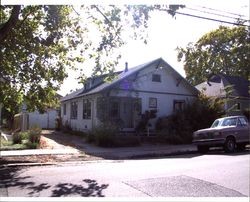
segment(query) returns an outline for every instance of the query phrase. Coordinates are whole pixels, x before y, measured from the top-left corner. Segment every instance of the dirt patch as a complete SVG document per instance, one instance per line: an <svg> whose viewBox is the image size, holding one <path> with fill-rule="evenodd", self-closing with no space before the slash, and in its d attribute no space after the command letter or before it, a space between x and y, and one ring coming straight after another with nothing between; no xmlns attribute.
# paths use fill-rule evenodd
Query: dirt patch
<svg viewBox="0 0 250 202"><path fill-rule="evenodd" d="M100 160L104 158L102 158L93 156L82 154L70 154L68 155L37 155L25 156L1 157L0 160L0 165L8 164L25 163L58 163L63 162L82 161L87 161Z"/></svg>
<svg viewBox="0 0 250 202"><path fill-rule="evenodd" d="M81 146L79 146L81 142L84 142L84 140L82 137L66 134L62 133L58 131L54 131L44 130L42 132L40 148L43 149L66 149L74 148L76 149L80 147ZM79 143L79 145L77 144L75 143Z"/></svg>

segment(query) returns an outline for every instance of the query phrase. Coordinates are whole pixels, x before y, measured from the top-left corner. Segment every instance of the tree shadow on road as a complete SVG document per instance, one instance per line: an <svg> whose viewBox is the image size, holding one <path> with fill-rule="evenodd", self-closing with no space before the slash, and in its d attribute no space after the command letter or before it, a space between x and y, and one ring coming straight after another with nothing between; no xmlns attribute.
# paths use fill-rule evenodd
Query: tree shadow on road
<svg viewBox="0 0 250 202"><path fill-rule="evenodd" d="M104 184L98 185L98 183L94 180L88 179L84 179L83 182L87 185L85 186L81 185L77 185L70 183L60 183L54 187L56 188L56 189L52 191L52 197L71 196L78 195L76 196L89 197L104 197L104 194L103 196L102 191L108 187L108 184Z"/></svg>
<svg viewBox="0 0 250 202"><path fill-rule="evenodd" d="M56 185L51 185L47 183L40 183L42 184L35 183L35 179L30 176L21 176L22 169L17 167L13 168L0 168L0 194L4 193L4 196L7 197L8 193L7 189L13 187L19 190L25 190L22 193L24 198L28 196L32 197L41 196L45 194L47 197L50 192L52 197L80 196L81 197L104 197L103 190L110 186L107 184L98 184L96 180L88 179L83 179L81 184L65 183L60 183ZM49 190L46 194L41 192L45 190ZM18 193L10 193L15 195Z"/></svg>
<svg viewBox="0 0 250 202"><path fill-rule="evenodd" d="M22 188L22 189L35 184L34 182L28 181L26 180L30 178L29 176L22 177L18 176L21 169L16 167L17 168L10 168L12 169L6 168L1 168L0 171L0 186L3 187L18 187Z"/></svg>

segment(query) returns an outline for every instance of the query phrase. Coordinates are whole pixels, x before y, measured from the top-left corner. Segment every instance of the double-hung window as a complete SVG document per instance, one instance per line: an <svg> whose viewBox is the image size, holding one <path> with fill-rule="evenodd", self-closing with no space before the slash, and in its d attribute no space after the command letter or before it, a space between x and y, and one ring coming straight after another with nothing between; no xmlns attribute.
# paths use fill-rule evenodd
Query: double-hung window
<svg viewBox="0 0 250 202"><path fill-rule="evenodd" d="M77 102L71 102L71 119L77 119L77 113L78 107Z"/></svg>
<svg viewBox="0 0 250 202"><path fill-rule="evenodd" d="M83 100L83 119L91 119L91 103L88 99L84 99L86 100Z"/></svg>

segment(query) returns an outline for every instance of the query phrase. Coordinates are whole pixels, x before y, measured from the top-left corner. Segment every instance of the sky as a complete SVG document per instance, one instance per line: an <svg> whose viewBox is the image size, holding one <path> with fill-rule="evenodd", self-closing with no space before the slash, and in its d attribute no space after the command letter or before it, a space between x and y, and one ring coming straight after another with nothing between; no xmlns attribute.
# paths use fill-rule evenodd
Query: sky
<svg viewBox="0 0 250 202"><path fill-rule="evenodd" d="M186 47L191 42L195 43L200 37L209 32L216 29L221 25L230 26L234 26L228 24L191 17L177 14L174 18L167 14L158 12L150 16L151 18L148 23L149 24L148 33L148 43L146 46L143 42L127 39L127 44L121 48L122 57L119 64L116 68L116 70L123 70L125 66L125 62L128 62L129 68L161 57L173 67L178 72L185 78L185 73L183 67L183 63L177 61L177 54L176 47ZM130 0L121 0L115 1L105 0L101 1L95 0L78 0L76 4L104 4L150 4L183 4L187 7L179 10L180 12L207 17L213 18L226 21L235 22L234 17L239 17L235 14L243 15L242 18L249 20L249 0L168 0L138 0L134 1ZM79 73L71 71L68 78L64 82L61 89L58 93L64 96L72 90L83 87L81 86L76 79ZM13 0L2 0L2 4L6 3L10 4L18 2L22 2L28 4L40 4L41 1L35 0L30 1L26 0L19 1ZM71 1L65 0L55 1L47 0L43 0L43 4L71 4ZM89 69L85 72L87 76L91 74L91 69ZM214 13L217 15L212 15L208 13ZM222 16L227 16L232 18L226 18Z"/></svg>

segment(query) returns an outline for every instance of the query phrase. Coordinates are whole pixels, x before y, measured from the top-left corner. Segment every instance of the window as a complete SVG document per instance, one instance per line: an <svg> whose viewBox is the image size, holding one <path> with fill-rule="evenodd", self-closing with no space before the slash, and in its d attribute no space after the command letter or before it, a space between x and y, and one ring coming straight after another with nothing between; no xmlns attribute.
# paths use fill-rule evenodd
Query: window
<svg viewBox="0 0 250 202"><path fill-rule="evenodd" d="M183 100L174 100L173 107L174 112L183 111L185 106L185 101Z"/></svg>
<svg viewBox="0 0 250 202"><path fill-rule="evenodd" d="M153 74L152 77L152 81L155 82L161 82L161 75L157 74Z"/></svg>
<svg viewBox="0 0 250 202"><path fill-rule="evenodd" d="M157 98L149 98L149 108L157 108Z"/></svg>
<svg viewBox="0 0 250 202"><path fill-rule="evenodd" d="M77 102L71 102L71 119L77 119L77 110L78 106L77 108Z"/></svg>
<svg viewBox="0 0 250 202"><path fill-rule="evenodd" d="M240 117L239 120L239 125L243 126L247 126L248 124L246 120L242 117Z"/></svg>
<svg viewBox="0 0 250 202"><path fill-rule="evenodd" d="M91 119L91 102L88 100L83 100L83 119Z"/></svg>
<svg viewBox="0 0 250 202"><path fill-rule="evenodd" d="M66 104L64 104L63 107L63 115L66 115Z"/></svg>
<svg viewBox="0 0 250 202"><path fill-rule="evenodd" d="M110 113L111 118L119 118L119 103L117 102L111 102Z"/></svg>
<svg viewBox="0 0 250 202"><path fill-rule="evenodd" d="M237 124L237 118L228 118L224 120L222 124L222 126L236 126Z"/></svg>

